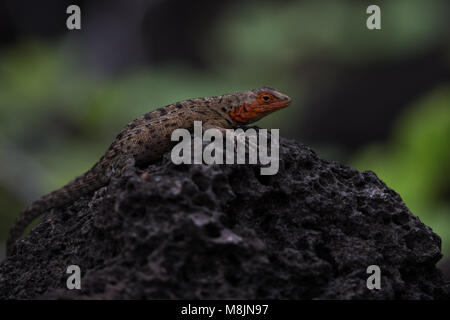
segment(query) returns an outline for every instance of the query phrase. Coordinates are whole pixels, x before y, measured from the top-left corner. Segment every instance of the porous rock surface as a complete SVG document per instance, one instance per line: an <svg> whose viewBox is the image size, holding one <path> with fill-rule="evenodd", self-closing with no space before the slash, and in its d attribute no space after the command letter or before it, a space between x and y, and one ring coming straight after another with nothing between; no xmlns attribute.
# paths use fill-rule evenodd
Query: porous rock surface
<svg viewBox="0 0 450 320"><path fill-rule="evenodd" d="M449 292L435 264L441 257L439 237L408 210L398 194L390 189L371 172L360 172L335 162L323 160L311 149L299 143L281 138L280 150L280 170L275 176L261 176L258 165L173 165L167 153L161 161L128 172L93 194L79 199L68 207L48 211L31 233L17 244L13 255L0 264L0 299L159 299L163 298L210 299L422 299L444 299L450 297ZM68 290L66 286L68 265L78 265L82 271L81 290ZM381 290L369 290L366 284L369 265L379 265L381 272Z"/></svg>

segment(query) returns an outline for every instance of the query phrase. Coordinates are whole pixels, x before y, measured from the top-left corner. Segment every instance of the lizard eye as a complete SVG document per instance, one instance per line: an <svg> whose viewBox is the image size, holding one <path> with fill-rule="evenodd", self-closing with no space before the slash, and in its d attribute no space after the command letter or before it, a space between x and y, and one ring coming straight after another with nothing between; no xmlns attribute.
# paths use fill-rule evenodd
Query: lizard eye
<svg viewBox="0 0 450 320"><path fill-rule="evenodd" d="M268 101L270 100L270 97L266 95L264 95L263 94L262 99L267 102Z"/></svg>

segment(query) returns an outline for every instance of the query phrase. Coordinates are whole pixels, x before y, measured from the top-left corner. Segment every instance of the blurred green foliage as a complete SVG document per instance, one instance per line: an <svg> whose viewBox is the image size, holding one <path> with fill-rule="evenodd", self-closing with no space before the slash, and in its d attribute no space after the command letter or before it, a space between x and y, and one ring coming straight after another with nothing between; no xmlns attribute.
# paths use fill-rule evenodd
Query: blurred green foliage
<svg viewBox="0 0 450 320"><path fill-rule="evenodd" d="M353 166L358 169L374 171L386 184L400 194L409 209L436 232L443 239L443 250L446 254L450 254L450 149L450 85L437 90L411 106L399 120L394 129L389 143L369 146L359 153L353 161Z"/></svg>
<svg viewBox="0 0 450 320"><path fill-rule="evenodd" d="M447 19L446 11L442 9L442 1L438 0L423 1L419 0L406 0L386 1L382 3L382 30L372 32L366 28L366 8L374 1L345 1L323 0L315 1L288 2L281 5L277 2L261 2L257 6L252 1L244 5L240 3L223 15L223 23L218 25L214 35L214 39L221 39L217 46L206 46L205 53L211 58L227 62L220 65L225 68L232 68L237 71L250 69L262 76L268 73L273 77L288 71L294 65L306 57L322 54L331 54L337 60L349 63L366 63L371 60L377 60L387 57L407 55L412 51L423 50L446 32L441 23ZM211 50L215 54L209 54Z"/></svg>

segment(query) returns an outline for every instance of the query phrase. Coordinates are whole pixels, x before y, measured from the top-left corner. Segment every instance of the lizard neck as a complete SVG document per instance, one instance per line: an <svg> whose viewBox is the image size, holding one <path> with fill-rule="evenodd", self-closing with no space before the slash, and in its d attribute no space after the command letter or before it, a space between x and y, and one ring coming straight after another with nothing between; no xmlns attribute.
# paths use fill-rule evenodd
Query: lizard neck
<svg viewBox="0 0 450 320"><path fill-rule="evenodd" d="M216 114L225 120L227 124L227 127L231 128L239 126L240 124L234 121L230 115L232 111L235 107L239 105L241 100L237 94L224 94L226 95L216 96L208 98L208 108Z"/></svg>

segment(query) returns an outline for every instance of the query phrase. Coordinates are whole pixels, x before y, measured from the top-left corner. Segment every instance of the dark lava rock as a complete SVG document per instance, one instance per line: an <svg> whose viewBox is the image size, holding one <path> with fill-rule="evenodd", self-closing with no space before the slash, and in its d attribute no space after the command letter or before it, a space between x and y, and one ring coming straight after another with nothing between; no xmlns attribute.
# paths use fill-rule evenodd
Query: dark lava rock
<svg viewBox="0 0 450 320"><path fill-rule="evenodd" d="M449 299L449 292L435 264L441 257L439 237L408 210L398 194L390 189L371 172L360 172L345 166L319 158L311 149L295 142L281 139L279 173L274 176L261 176L258 165L173 165L167 154L160 162L130 171L88 197L81 198L67 208L50 210L27 237L17 244L13 254L0 265L0 298L30 299L35 298L53 299L82 298L146 299L161 298L211 299L234 298L255 299ZM82 272L82 290L66 289L68 265L78 265ZM371 264L381 267L381 290L368 290L366 283L369 276L366 271Z"/></svg>

